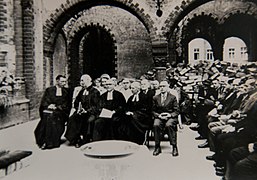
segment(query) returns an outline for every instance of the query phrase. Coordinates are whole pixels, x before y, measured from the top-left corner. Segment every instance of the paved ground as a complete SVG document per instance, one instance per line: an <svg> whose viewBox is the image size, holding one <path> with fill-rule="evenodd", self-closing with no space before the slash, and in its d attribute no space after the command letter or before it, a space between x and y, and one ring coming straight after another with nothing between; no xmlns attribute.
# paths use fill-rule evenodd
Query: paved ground
<svg viewBox="0 0 257 180"><path fill-rule="evenodd" d="M142 146L141 154L121 159L123 160L91 160L87 157L84 156L80 149L68 146L66 143L62 144L60 148L51 150L40 150L35 144L33 132L38 122L37 120L35 121L29 122L16 126L1 130L0 131L0 149L19 150L28 150L33 151L33 153L29 160L29 166L15 172L3 178L5 180L58 180L84 179L87 180L121 180L125 179L132 180L146 180L150 179L155 180L215 180L222 179L214 174L213 162L205 160L206 155L212 155L208 149L198 149L196 146L204 141L197 141L194 139L197 135L197 133L192 131L186 126L178 132L178 137L179 157L172 157L170 153L170 148L167 142L163 142L162 145L163 153L156 157L152 157L153 147L153 142L150 142L149 151L146 147Z"/></svg>

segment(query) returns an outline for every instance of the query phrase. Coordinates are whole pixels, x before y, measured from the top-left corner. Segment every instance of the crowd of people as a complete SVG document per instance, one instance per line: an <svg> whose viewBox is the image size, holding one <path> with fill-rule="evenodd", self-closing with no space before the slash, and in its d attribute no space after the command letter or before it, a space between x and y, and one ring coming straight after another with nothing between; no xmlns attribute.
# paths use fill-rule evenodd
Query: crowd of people
<svg viewBox="0 0 257 180"><path fill-rule="evenodd" d="M40 115L41 119L35 130L36 142L40 148L45 149L59 147L61 143L61 136L64 134L70 145L77 147L89 142L104 140L122 140L131 141L140 144L144 144L146 139L145 135L148 130L154 129L156 147L154 153L155 156L161 153L160 141L162 140L162 131L167 129L170 143L172 147L172 156L178 156L177 139L177 127L179 110L177 94L173 95L171 89L167 80L163 80L159 84L158 80L150 81L144 78L138 80L125 78L118 83L116 78L111 78L108 74L104 74L93 81L89 75L83 74L80 80L80 86L74 88L73 93L66 87L65 89L66 77L61 75L56 77L56 85L46 89L41 101L40 110ZM67 126L65 132L65 122ZM154 87L151 82L156 85Z"/></svg>
<svg viewBox="0 0 257 180"><path fill-rule="evenodd" d="M35 130L36 142L40 148L47 149L59 147L61 143L61 138L63 134L70 144L77 147L89 142L114 139L130 141L140 144L145 144L146 138L146 132L150 130L154 132L155 147L153 155L157 157L161 152L160 143L166 133L171 146L171 156L178 156L177 137L177 127L183 123L189 125L193 122L198 125L189 127L193 130L198 131L199 136L194 139L206 139L205 143L199 145L198 148L209 148L214 154L205 158L215 161L214 167L217 175L233 180L242 179L257 179L256 167L257 163L257 93L256 88L257 64L251 63L241 65L215 60L217 61L200 61L192 65L178 64L174 67L167 63L165 79L159 82L155 77L155 70L150 70L138 79L126 78L119 81L114 77L104 74L93 81L90 76L86 74L81 76L80 85L72 91L65 87L66 77L61 75L57 76L55 86L46 89L40 105L40 115L41 119Z"/></svg>
<svg viewBox="0 0 257 180"><path fill-rule="evenodd" d="M231 64L224 62L216 61L211 63L205 62L201 62L191 67L185 67L181 70L177 72L171 71L171 78L176 73L186 72L192 76L193 81L183 78L182 73L178 78L183 87L187 90L189 94L197 92L197 97L193 98L194 102L193 113L193 120L198 125L189 127L193 130L198 131L199 136L194 139L206 139L206 141L198 146L200 148L209 148L214 154L206 157L207 160L215 161L214 166L216 171L216 175L220 176L224 179L241 180L246 179L250 180L257 179L257 175L256 171L257 165L257 151L256 147L257 137L257 93L256 89L257 85L256 81L257 73L257 65L254 63L250 63L243 65ZM192 75L201 75L201 81L196 81ZM187 87L191 85L196 86L191 89ZM187 84L182 82L190 82Z"/></svg>

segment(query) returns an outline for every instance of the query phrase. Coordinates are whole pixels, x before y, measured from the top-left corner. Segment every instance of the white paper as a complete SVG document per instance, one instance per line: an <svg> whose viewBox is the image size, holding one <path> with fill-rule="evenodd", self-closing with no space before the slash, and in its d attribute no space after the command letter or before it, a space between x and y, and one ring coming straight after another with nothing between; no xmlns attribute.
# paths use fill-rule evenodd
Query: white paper
<svg viewBox="0 0 257 180"><path fill-rule="evenodd" d="M114 112L110 110L103 108L99 116L101 118L112 118L112 116Z"/></svg>

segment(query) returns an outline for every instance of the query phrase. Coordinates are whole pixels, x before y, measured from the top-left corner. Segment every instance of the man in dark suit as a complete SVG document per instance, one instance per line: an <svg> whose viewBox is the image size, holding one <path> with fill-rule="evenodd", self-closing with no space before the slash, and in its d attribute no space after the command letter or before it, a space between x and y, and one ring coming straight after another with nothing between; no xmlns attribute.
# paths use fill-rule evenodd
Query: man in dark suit
<svg viewBox="0 0 257 180"><path fill-rule="evenodd" d="M126 102L125 98L122 93L114 89L115 85L114 81L111 79L106 81L106 86L107 92L101 95L100 102L99 101L100 105L99 111L100 109L100 114L98 119L96 119L95 124L93 135L93 141L105 140L110 139L122 139L120 130L120 126L122 122L122 117L126 116L125 115L125 110Z"/></svg>
<svg viewBox="0 0 257 180"><path fill-rule="evenodd" d="M172 155L174 156L178 156L177 141L177 128L179 109L176 97L168 92L169 85L167 81L161 81L160 84L160 89L161 93L160 94L153 97L153 107L154 125L155 147L155 149L153 153L154 156L158 155L161 153L161 149L160 145L162 130L167 129L169 140L173 148L172 149Z"/></svg>
<svg viewBox="0 0 257 180"><path fill-rule="evenodd" d="M238 180L250 180L257 179L257 171L256 173L257 165L257 142L253 143L251 143L246 146L239 147L232 150L229 155L228 162L230 168L229 169L229 179Z"/></svg>
<svg viewBox="0 0 257 180"><path fill-rule="evenodd" d="M75 112L71 116L67 125L67 129L65 135L65 136L69 141L71 145L75 145L75 147L79 147L83 144L89 142L92 138L93 129L94 125L94 121L96 118L98 114L98 105L100 98L100 93L97 89L92 86L92 80L90 76L86 74L81 76L80 84L82 88L81 89L75 99L74 104ZM82 135L83 139L80 139Z"/></svg>
<svg viewBox="0 0 257 180"><path fill-rule="evenodd" d="M39 110L41 119L34 132L35 136L36 142L41 149L47 149L59 147L61 143L61 137L64 131L65 127L65 122L67 121L70 109L71 103L71 97L70 93L68 89L64 87L66 83L66 77L59 74L56 78L56 86L53 86L46 89L44 94L42 98Z"/></svg>

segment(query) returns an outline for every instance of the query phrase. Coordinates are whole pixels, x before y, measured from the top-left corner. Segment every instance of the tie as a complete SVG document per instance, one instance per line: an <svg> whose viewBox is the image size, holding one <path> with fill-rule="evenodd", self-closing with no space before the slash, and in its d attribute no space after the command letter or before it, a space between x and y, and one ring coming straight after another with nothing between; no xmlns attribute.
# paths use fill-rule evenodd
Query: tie
<svg viewBox="0 0 257 180"><path fill-rule="evenodd" d="M166 94L161 94L161 103L163 107L166 99Z"/></svg>

